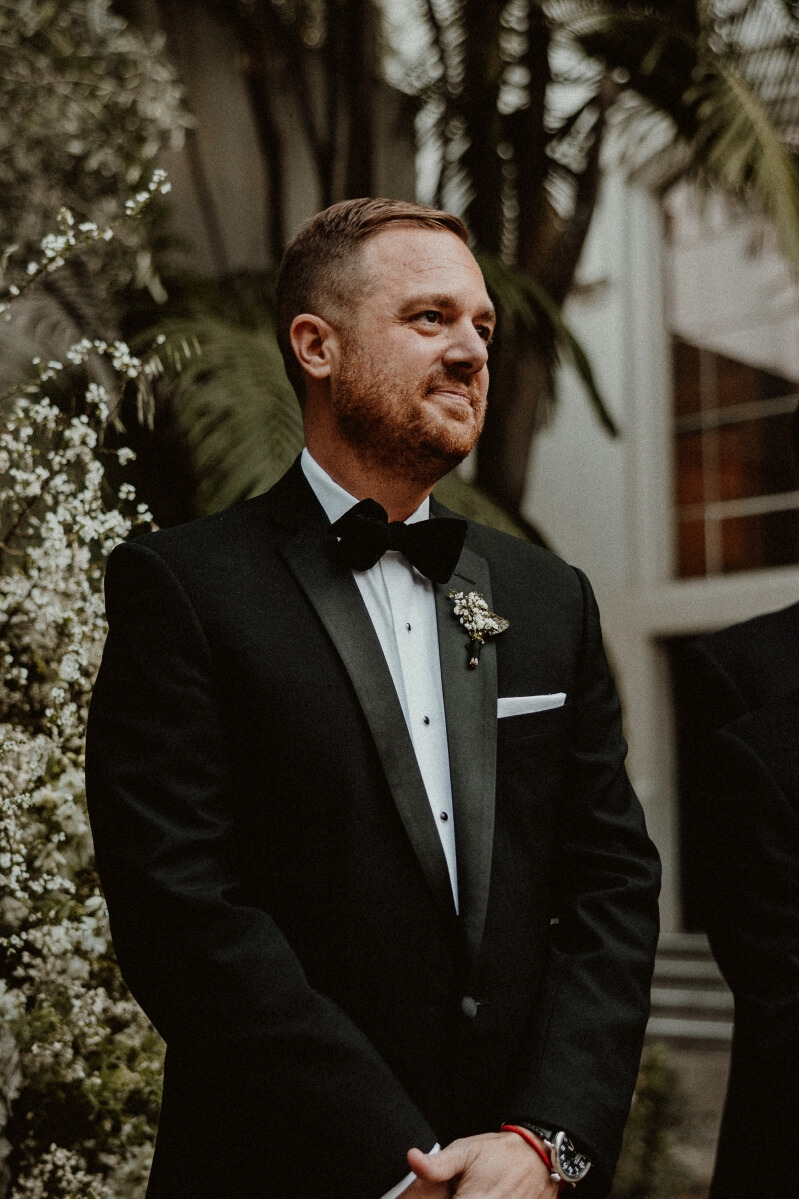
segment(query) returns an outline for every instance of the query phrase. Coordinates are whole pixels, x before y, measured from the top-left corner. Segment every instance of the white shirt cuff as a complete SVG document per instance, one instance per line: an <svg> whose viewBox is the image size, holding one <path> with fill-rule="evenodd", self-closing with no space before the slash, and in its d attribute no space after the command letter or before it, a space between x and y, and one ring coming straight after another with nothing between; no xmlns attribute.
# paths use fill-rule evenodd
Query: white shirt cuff
<svg viewBox="0 0 799 1199"><path fill-rule="evenodd" d="M390 1190L383 1195L380 1199L398 1199L403 1193L416 1179L416 1175L411 1171L403 1180ZM437 1142L429 1152L434 1153L440 1151L440 1146Z"/></svg>

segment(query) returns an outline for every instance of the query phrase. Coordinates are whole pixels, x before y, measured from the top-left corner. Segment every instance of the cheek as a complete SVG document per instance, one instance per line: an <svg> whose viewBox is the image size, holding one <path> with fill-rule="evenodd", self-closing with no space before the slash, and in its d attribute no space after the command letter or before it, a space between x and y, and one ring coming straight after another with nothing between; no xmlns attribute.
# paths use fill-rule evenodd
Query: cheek
<svg viewBox="0 0 799 1199"><path fill-rule="evenodd" d="M481 402L483 408L485 408L489 389L489 371L486 365L478 374L475 379L477 389Z"/></svg>

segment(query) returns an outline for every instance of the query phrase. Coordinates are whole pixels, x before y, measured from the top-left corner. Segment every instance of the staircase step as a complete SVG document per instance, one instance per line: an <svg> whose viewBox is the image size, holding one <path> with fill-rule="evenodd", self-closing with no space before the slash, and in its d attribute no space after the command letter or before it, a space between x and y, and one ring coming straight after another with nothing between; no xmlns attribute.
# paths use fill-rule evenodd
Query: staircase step
<svg viewBox="0 0 799 1199"><path fill-rule="evenodd" d="M651 999L653 1008L688 1009L706 1012L715 1012L727 1016L732 1015L734 1008L734 998L728 988L708 989L652 986Z"/></svg>
<svg viewBox="0 0 799 1199"><path fill-rule="evenodd" d="M711 983L721 986L726 985L715 961L711 958L664 958L658 955L655 964L654 978L658 981L664 980L689 981L695 983Z"/></svg>
<svg viewBox="0 0 799 1199"><path fill-rule="evenodd" d="M655 1016L650 1018L646 1034L648 1039L689 1041L696 1044L701 1043L729 1044L732 1040L733 1024L728 1021L715 1021L685 1018Z"/></svg>
<svg viewBox="0 0 799 1199"><path fill-rule="evenodd" d="M714 1045L720 1048L728 1045L732 1039L734 1002L733 997L713 957L705 934L691 933L663 933L659 941L651 996L653 1013L647 1026L647 1038L688 1043L698 1047Z"/></svg>
<svg viewBox="0 0 799 1199"><path fill-rule="evenodd" d="M658 948L658 954L675 954L683 956L703 955L707 956L711 954L707 936L703 933L664 932L659 935Z"/></svg>

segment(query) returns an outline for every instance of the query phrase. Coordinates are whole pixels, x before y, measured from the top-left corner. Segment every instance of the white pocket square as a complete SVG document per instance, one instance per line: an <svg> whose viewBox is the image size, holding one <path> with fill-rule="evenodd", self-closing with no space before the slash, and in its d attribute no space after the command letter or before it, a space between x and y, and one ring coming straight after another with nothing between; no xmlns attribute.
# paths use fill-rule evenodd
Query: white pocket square
<svg viewBox="0 0 799 1199"><path fill-rule="evenodd" d="M560 707L564 705L567 693L559 692L550 694L527 696L498 698L497 705L497 717L501 718L539 712Z"/></svg>

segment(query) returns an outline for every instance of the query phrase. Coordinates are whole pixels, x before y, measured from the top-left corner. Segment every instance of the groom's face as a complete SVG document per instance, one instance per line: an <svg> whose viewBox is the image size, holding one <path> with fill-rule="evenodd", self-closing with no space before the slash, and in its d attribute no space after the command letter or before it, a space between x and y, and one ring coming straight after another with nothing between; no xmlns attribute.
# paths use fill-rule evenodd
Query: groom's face
<svg viewBox="0 0 799 1199"><path fill-rule="evenodd" d="M466 245L451 232L398 223L371 236L361 248L356 276L360 285L352 308L339 327L340 351L331 379L330 402L339 431L361 458L425 484L434 482L470 453L483 427L488 386L487 350L496 319L478 266Z"/></svg>

